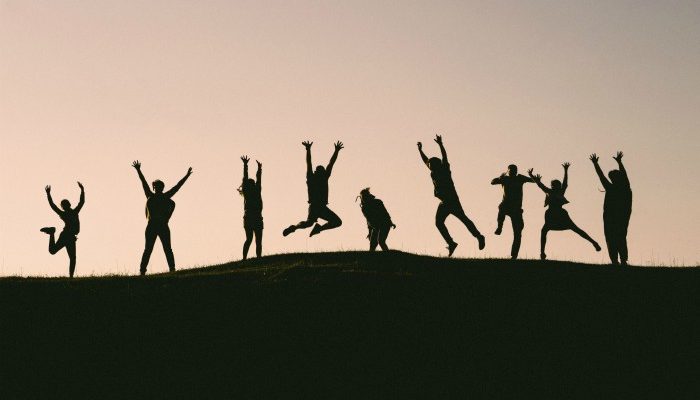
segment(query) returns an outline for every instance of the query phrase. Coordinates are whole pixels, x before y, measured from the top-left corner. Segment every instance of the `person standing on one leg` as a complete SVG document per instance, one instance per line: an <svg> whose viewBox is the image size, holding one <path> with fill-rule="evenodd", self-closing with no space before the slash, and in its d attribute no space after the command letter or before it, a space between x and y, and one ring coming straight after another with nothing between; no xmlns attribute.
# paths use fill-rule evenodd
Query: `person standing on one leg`
<svg viewBox="0 0 700 400"><path fill-rule="evenodd" d="M558 180L552 180L550 188L541 183L541 174L533 175L533 168L528 171L529 175L542 191L546 192L545 207L549 207L545 213L545 222L541 232L541 259L546 259L546 254L545 250L547 233L551 230L559 231L564 230L571 230L591 243L597 252L601 250L599 244L573 222L568 213L562 206L570 202L564 196L568 186L568 169L571 164L567 162L562 165L564 169L564 174L563 183Z"/></svg>
<svg viewBox="0 0 700 400"><path fill-rule="evenodd" d="M295 225L291 225L283 231L283 236L287 236L299 229L305 229L314 226L309 236L313 236L323 231L336 228L342 226L342 220L328 206L328 182L340 150L344 148L343 143L339 141L335 143L335 149L333 154L327 167L317 166L315 172L313 169L311 155L311 147L313 142L306 141L302 143L306 150L307 179L308 199L309 206L307 219ZM320 225L316 222L319 218L327 221L325 225Z"/></svg>
<svg viewBox="0 0 700 400"><path fill-rule="evenodd" d="M77 236L80 231L79 213L84 205L85 201L85 192L82 184L78 182L81 191L80 198L78 205L73 210L69 201L65 199L61 201L61 208L58 208L54 202L51 195L51 186L47 185L45 189L50 207L64 222L64 227L57 240L55 240L56 227L46 227L39 230L49 235L49 253L53 255L65 247L69 258L69 276L73 279L76 265L76 246Z"/></svg>
<svg viewBox="0 0 700 400"><path fill-rule="evenodd" d="M396 227L382 201L371 194L369 188L365 188L360 193L359 197L361 202L360 204L361 210L366 219L369 233L367 237L370 241L370 251L375 251L378 244L384 252L390 250L385 242L391 229Z"/></svg>
<svg viewBox="0 0 700 400"><path fill-rule="evenodd" d="M146 180L141 170L141 163L137 160L131 165L136 169L145 194L147 198L146 209L146 216L148 221L145 233L145 246L140 265L140 274L145 275L147 267L156 239L159 238L163 247L169 268L170 272L175 272L175 262L171 244L170 230L168 224L170 218L175 208L175 203L172 198L184 184L192 173L192 168L189 168L185 176L172 188L168 191L164 192L165 184L160 180L156 180L152 182L153 191L150 189Z"/></svg>
<svg viewBox="0 0 700 400"><path fill-rule="evenodd" d="M256 243L256 256L260 257L262 253L262 242L264 225L262 216L263 204L261 193L262 164L257 160L257 169L256 180L248 178L248 165L249 159L246 155L240 158L243 162L243 178L242 183L238 190L240 195L244 197L244 227L246 238L243 247L243 260L247 259L247 255L254 236Z"/></svg>
<svg viewBox="0 0 700 400"><path fill-rule="evenodd" d="M497 220L498 225L495 234L500 235L502 231L502 227L506 216L510 216L514 237L511 250L511 258L515 259L518 257L524 225L522 205L523 195L523 185L529 182L533 182L532 178L518 174L518 170L516 165L508 165L508 174L502 174L499 178L494 178L491 182L492 185L502 185L504 193L502 201L499 206L499 210Z"/></svg>
<svg viewBox="0 0 700 400"><path fill-rule="evenodd" d="M430 171L434 187L434 194L441 202L437 210L435 220L435 224L448 246L449 257L453 254L458 245L451 237L445 223L446 218L450 215L454 215L466 226L469 231L478 241L479 249L482 250L485 246L485 238L480 233L472 221L466 216L456 191L451 174L450 165L447 158L447 154L441 136L438 134L434 140L439 146L441 151L442 159L435 157L429 159L424 153L422 149L422 143L418 141L418 147L421 158Z"/></svg>
<svg viewBox="0 0 700 400"><path fill-rule="evenodd" d="M604 209L603 214L605 235L609 254L612 264L616 265L620 263L626 266L628 259L627 234L632 208L632 193L627 173L622 161L623 153L619 151L614 158L618 164L619 170L612 170L608 173L609 181L605 176L598 162L599 158L595 153L590 156L597 174L605 190Z"/></svg>

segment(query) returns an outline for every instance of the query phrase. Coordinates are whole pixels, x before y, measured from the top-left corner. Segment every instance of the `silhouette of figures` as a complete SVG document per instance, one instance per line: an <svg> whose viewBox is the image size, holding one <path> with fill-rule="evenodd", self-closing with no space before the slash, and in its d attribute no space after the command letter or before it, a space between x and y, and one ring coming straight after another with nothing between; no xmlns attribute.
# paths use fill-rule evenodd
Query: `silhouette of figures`
<svg viewBox="0 0 700 400"><path fill-rule="evenodd" d="M342 226L342 220L328 206L328 181L331 175L333 167L337 159L340 150L344 148L343 143L339 141L335 143L335 149L333 154L327 167L317 166L315 172L313 170L311 156L311 147L313 142L306 141L302 143L306 150L307 178L308 200L309 205L308 212L308 216L306 220L290 226L283 231L283 235L287 236L299 229L305 229L313 226L309 236L311 237L324 231ZM320 225L316 222L319 218L327 221L325 225Z"/></svg>
<svg viewBox="0 0 700 400"><path fill-rule="evenodd" d="M590 156L597 174L605 190L604 209L603 215L604 225L604 230L608 251L612 264L616 265L619 263L626 266L628 260L627 235L628 227L632 209L632 192L626 170L622 162L623 152L618 152L614 158L618 164L619 170L612 170L608 173L609 181L605 176L598 163L599 159L595 153Z"/></svg>
<svg viewBox="0 0 700 400"><path fill-rule="evenodd" d="M260 257L262 253L262 242L264 225L262 213L263 203L261 193L262 164L257 160L257 169L256 180L250 179L248 175L248 165L249 159L246 155L240 158L243 162L243 178L242 183L238 190L240 195L244 197L244 215L243 219L246 238L243 247L243 260L247 259L247 255L254 236L256 241L256 256Z"/></svg>
<svg viewBox="0 0 700 400"><path fill-rule="evenodd" d="M78 205L73 209L70 202L65 199L61 201L61 208L57 207L52 198L51 191L51 186L47 185L45 189L50 207L61 219L64 223L64 227L57 240L55 240L56 227L43 227L40 231L49 235L49 243L48 250L51 255L55 254L65 247L69 257L69 276L73 279L76 265L76 246L77 236L80 231L79 213L84 205L85 201L85 194L83 185L79 182L77 183L81 190L80 199Z"/></svg>
<svg viewBox="0 0 700 400"><path fill-rule="evenodd" d="M506 215L510 217L514 236L511 251L511 258L515 259L518 257L524 225L522 205L523 195L523 184L534 181L531 178L518 174L517 166L512 164L508 166L508 174L503 174L491 181L491 185L501 185L503 188L503 198L498 208L497 224L496 235L501 235L503 225Z"/></svg>
<svg viewBox="0 0 700 400"><path fill-rule="evenodd" d="M146 209L146 216L148 221L145 233L145 246L140 265L140 274L145 275L147 267L156 239L159 238L163 247L169 268L170 272L175 272L175 262L171 244L170 230L168 224L169 220L173 213L175 208L175 203L171 198L176 194L192 173L192 168L189 168L185 176L173 187L169 191L164 192L165 185L162 181L156 180L152 182L153 192L149 187L147 182L141 170L141 164L137 159L132 165L136 170L140 179L144 192L147 198Z"/></svg>
<svg viewBox="0 0 700 400"><path fill-rule="evenodd" d="M435 157L429 159L424 153L422 149L422 143L418 142L418 147L421 158L430 171L434 187L434 194L441 202L437 210L435 220L435 224L448 246L449 257L453 254L458 245L451 237L445 223L446 218L450 215L457 217L467 228L478 241L480 251L485 247L485 238L480 233L474 224L466 215L461 204L452 179L450 165L448 161L447 154L440 135L434 139L441 149L442 159Z"/></svg>
<svg viewBox="0 0 700 400"><path fill-rule="evenodd" d="M565 193L568 187L568 170L570 163L566 162L562 165L564 169L564 175L563 182L556 180L551 180L551 188L546 187L541 181L541 174L533 175L533 168L528 171L529 175L537 185L541 189L546 193L545 207L549 207L545 213L545 222L541 232L541 259L546 259L546 255L545 250L547 233L551 230L559 231L564 230L572 230L580 236L590 242L594 247L596 251L602 250L598 243L572 221L568 213L562 206L570 202L565 198Z"/></svg>
<svg viewBox="0 0 700 400"><path fill-rule="evenodd" d="M390 250L385 242L391 229L396 227L382 200L378 199L371 193L369 188L365 188L359 194L361 210L367 221L368 233L367 237L370 242L370 251L375 251L378 244L384 252Z"/></svg>

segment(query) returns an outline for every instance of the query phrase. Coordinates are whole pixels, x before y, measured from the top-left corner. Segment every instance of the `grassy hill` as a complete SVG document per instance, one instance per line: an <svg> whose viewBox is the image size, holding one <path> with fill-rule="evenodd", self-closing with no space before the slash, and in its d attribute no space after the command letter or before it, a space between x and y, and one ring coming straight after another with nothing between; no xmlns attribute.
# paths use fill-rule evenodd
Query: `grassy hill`
<svg viewBox="0 0 700 400"><path fill-rule="evenodd" d="M546 398L615 398L637 393L650 397L671 398L694 389L700 364L700 271L696 268L625 268L557 262L433 258L397 252L385 253L346 252L342 253L286 254L163 275L74 279L0 279L0 398L107 398L318 397L451 397L537 394Z"/></svg>

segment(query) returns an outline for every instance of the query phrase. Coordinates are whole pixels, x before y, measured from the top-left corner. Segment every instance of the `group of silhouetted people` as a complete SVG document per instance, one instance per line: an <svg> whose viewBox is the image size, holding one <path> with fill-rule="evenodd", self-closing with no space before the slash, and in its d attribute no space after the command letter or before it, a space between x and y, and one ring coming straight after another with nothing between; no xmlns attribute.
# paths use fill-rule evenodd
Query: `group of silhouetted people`
<svg viewBox="0 0 700 400"><path fill-rule="evenodd" d="M569 203L565 195L568 185L569 162L562 164L564 171L563 181L552 180L550 188L543 184L540 175L528 169L528 176L519 175L517 165L509 165L507 172L492 180L490 184L503 186L503 198L498 207L496 235L501 235L506 216L510 218L514 236L511 251L511 258L516 259L519 253L524 225L522 204L524 183L535 183L545 194L545 221L541 231L540 258L546 259L546 239L549 231L571 230L591 243L597 252L601 250L600 245L573 222L564 206ZM612 264L627 264L628 254L626 239L632 204L632 193L626 170L622 162L623 153L619 151L615 157L619 169L610 171L607 179L600 167L596 153L589 156L605 190L603 218L606 241ZM144 276L156 239L160 239L170 271L175 271L175 262L168 223L175 209L175 203L172 198L192 174L192 167L174 187L167 191L161 179L153 181L150 188L141 170L141 164L137 159L132 165L136 170L147 200L145 210L147 221L145 233L145 245L140 265L140 274ZM424 164L428 167L433 184L435 197L440 200L435 217L435 225L447 244L448 256L452 256L458 245L451 236L445 224L447 217L453 215L461 221L477 241L480 250L485 248L485 238L465 213L456 190L442 137L438 135L434 140L440 148L441 157L428 158L423 151L423 144L418 141L418 150ZM306 219L283 230L284 237L300 229L312 228L309 236L314 236L324 231L340 227L343 220L328 207L329 179L340 152L344 147L341 141L335 143L334 152L327 166L313 167L311 153L313 142L303 141L306 152L306 179L309 205ZM257 161L256 179L249 178L248 166L250 159L243 155L243 178L238 190L244 201L243 224L246 238L243 247L243 260L247 258L253 239L256 243L256 256L261 257L263 233L262 163ZM78 181L81 192L79 204L72 209L69 200L62 200L60 209L53 202L50 185L45 188L50 206L64 222L64 227L57 240L54 226L40 229L49 235L49 252L53 255L65 247L69 257L69 276L74 277L76 262L76 242L80 228L79 213L85 202L84 186ZM390 231L396 227L384 203L365 188L358 197L361 211L367 221L369 250L374 252L378 246L385 251L390 250L386 242ZM326 223L318 224L319 218Z"/></svg>

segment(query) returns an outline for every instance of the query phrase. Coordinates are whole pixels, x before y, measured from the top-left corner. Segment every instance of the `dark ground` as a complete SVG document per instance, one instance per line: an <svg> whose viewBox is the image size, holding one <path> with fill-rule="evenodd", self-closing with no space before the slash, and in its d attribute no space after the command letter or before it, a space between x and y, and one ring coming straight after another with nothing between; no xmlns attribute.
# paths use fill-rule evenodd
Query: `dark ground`
<svg viewBox="0 0 700 400"><path fill-rule="evenodd" d="M352 253L290 254L165 275L76 279L0 279L0 399L27 398L184 398L283 397L306 398L486 397L591 398L676 398L693 395L700 379L700 268L620 268L548 261L450 260L399 253L380 254Z"/></svg>

